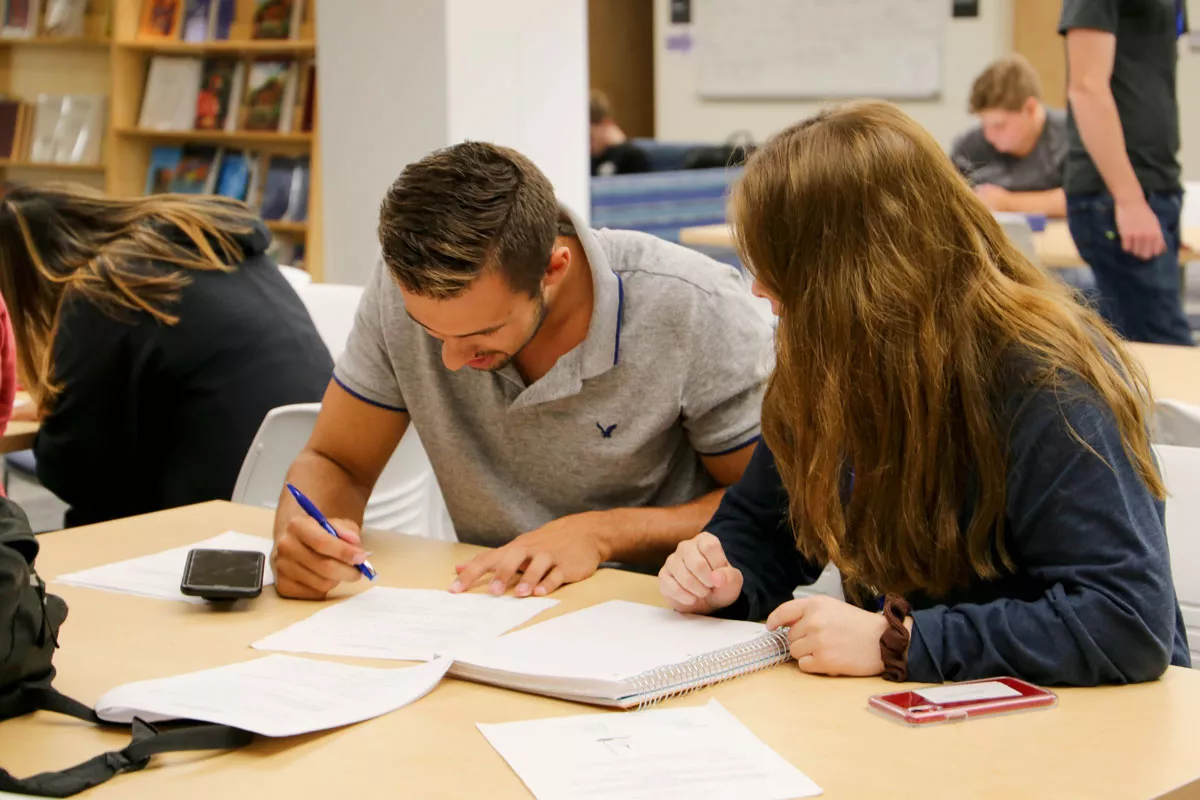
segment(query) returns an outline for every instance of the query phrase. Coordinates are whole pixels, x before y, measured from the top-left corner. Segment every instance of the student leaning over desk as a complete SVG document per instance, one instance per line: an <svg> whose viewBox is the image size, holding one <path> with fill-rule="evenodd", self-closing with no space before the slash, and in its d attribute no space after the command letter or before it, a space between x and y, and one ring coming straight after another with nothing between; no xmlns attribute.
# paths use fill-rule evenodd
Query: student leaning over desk
<svg viewBox="0 0 1200 800"><path fill-rule="evenodd" d="M804 672L936 681L1011 675L1046 684L1120 683L1155 679L1171 664L1189 665L1188 647L1171 575L1163 518L1163 487L1148 447L1146 378L1104 322L1021 256L924 130L892 105L870 101L823 113L781 133L752 158L732 202L740 252L778 316L777 361L763 407L764 439L741 481L729 490L706 532L680 545L659 575L663 594L677 610L767 619L770 627L790 626L791 651ZM825 597L791 600L793 587L814 582L827 562L835 564L862 607Z"/></svg>

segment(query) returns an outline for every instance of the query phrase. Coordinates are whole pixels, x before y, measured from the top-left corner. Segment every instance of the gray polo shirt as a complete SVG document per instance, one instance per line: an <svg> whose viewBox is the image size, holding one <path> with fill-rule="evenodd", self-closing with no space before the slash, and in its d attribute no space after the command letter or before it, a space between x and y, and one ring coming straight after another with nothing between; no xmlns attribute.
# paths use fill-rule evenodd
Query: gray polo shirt
<svg viewBox="0 0 1200 800"><path fill-rule="evenodd" d="M441 344L406 316L401 294L388 270L381 265L367 285L347 347L334 373L341 387L368 403L408 413L419 431L461 541L496 546L564 515L621 507L671 506L687 502L717 487L698 456L723 454L753 443L759 435L761 399L772 356L771 330L736 271L693 251L639 232L590 230L572 216L593 275L594 309L585 341L559 359L548 373L527 387L513 365L493 373L472 370L448 371L441 361Z"/></svg>

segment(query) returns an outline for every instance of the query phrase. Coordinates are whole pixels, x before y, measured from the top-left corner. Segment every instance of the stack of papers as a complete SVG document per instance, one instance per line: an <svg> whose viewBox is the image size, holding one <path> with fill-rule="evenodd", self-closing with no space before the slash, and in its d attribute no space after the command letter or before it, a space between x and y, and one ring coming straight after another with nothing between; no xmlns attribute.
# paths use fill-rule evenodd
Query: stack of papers
<svg viewBox="0 0 1200 800"><path fill-rule="evenodd" d="M376 587L327 609L253 644L254 649L339 656L416 661L430 660L440 655L451 655L458 650L494 638L527 621L559 602L551 599L499 597L477 594L452 594L447 591Z"/></svg>
<svg viewBox="0 0 1200 800"><path fill-rule="evenodd" d="M446 658L416 667L396 669L374 669L273 654L253 661L167 678L128 684L107 692L96 704L96 712L103 720L129 724L135 716L152 723L176 718L224 724L270 737L293 736L352 724L389 713L421 698L437 685L450 664Z"/></svg>
<svg viewBox="0 0 1200 800"><path fill-rule="evenodd" d="M783 800L820 795L820 787L767 746L715 700L702 707L649 711L627 714L588 715L499 724L478 724L478 728L539 800L662 800L672 798L683 800Z"/></svg>
<svg viewBox="0 0 1200 800"><path fill-rule="evenodd" d="M220 535L194 544L61 576L56 579L59 583L152 598L182 601L192 603L205 603L202 598L185 596L180 590L188 553L194 549L257 551L269 557L273 544L273 540L232 531L228 531ZM264 570L263 585L267 586L275 582L269 563Z"/></svg>

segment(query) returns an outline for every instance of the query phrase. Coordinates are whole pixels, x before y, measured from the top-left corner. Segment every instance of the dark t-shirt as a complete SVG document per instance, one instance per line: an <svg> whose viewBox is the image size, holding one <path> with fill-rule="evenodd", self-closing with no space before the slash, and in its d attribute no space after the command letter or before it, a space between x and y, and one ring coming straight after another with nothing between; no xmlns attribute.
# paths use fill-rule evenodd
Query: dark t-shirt
<svg viewBox="0 0 1200 800"><path fill-rule="evenodd" d="M591 175L596 176L642 173L651 171L647 154L643 149L630 141L610 147L598 156L593 156L591 162Z"/></svg>
<svg viewBox="0 0 1200 800"><path fill-rule="evenodd" d="M976 127L960 136L953 145L951 156L961 172L975 185L993 184L1014 192L1031 192L1058 189L1063 186L1063 171L1068 145L1066 112L1047 108L1043 130L1033 149L1026 156L1020 157L998 151L986 139L981 128Z"/></svg>
<svg viewBox="0 0 1200 800"><path fill-rule="evenodd" d="M1111 86L1126 141L1126 149L1141 186L1147 191L1180 191L1180 167L1177 157L1180 139L1176 92L1177 42L1181 26L1187 28L1182 0L1064 0L1059 30L1061 35L1072 29L1092 29L1116 35L1116 47ZM1085 148L1072 112L1069 118L1070 145L1066 168L1065 187L1068 194L1102 193L1107 189L1094 163Z"/></svg>

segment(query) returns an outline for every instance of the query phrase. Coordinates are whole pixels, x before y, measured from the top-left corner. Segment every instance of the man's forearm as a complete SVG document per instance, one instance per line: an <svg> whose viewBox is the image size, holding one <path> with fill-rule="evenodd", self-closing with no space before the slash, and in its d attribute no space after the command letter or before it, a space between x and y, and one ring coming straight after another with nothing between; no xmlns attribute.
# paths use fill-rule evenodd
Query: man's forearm
<svg viewBox="0 0 1200 800"><path fill-rule="evenodd" d="M720 488L686 504L665 508L624 508L592 513L600 516L603 561L639 562L664 558L675 550L678 544L699 534L715 513L725 490Z"/></svg>
<svg viewBox="0 0 1200 800"><path fill-rule="evenodd" d="M371 489L355 482L350 474L334 461L314 451L305 449L287 472L287 480L305 493L328 518L339 518L351 520L361 525ZM285 487L281 495L275 519L274 534L278 538L292 517L303 512Z"/></svg>
<svg viewBox="0 0 1200 800"><path fill-rule="evenodd" d="M1043 214L1049 217L1066 217L1066 199L1065 192L1062 188L1043 191L1011 192L1008 196L1007 207L1000 210L1028 214Z"/></svg>
<svg viewBox="0 0 1200 800"><path fill-rule="evenodd" d="M1144 195L1126 151L1125 140L1118 113L1111 91L1107 86L1090 86L1070 89L1070 102L1084 145L1101 175L1110 193L1119 202L1144 199Z"/></svg>

